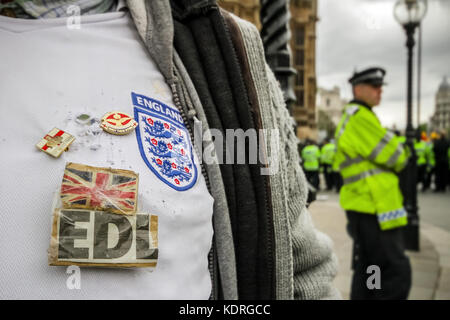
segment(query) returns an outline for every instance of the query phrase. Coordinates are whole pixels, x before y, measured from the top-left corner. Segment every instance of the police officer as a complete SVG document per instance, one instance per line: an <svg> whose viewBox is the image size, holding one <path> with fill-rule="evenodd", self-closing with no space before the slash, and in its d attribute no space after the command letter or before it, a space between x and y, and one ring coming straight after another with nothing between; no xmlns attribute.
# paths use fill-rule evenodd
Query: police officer
<svg viewBox="0 0 450 320"><path fill-rule="evenodd" d="M332 166L336 150L335 144L327 140L325 144L322 147L320 151L321 155L320 156L321 167L322 167L325 180L327 189L328 191L332 189L334 185L334 174Z"/></svg>
<svg viewBox="0 0 450 320"><path fill-rule="evenodd" d="M421 139L421 135L419 131L416 134L416 138L414 142L414 148L416 153L417 159L417 184L420 182L422 186L422 191L426 191L426 185L427 165L428 159L427 155L428 149L427 144Z"/></svg>
<svg viewBox="0 0 450 320"><path fill-rule="evenodd" d="M448 161L449 163L448 155L449 143L446 138L446 134L445 131L442 131L439 136L439 139L436 140L433 147L434 157L435 155L435 183L436 185L435 192L445 192L447 183L448 171Z"/></svg>
<svg viewBox="0 0 450 320"><path fill-rule="evenodd" d="M319 190L319 186L320 182L319 177L319 168L320 154L320 150L318 146L314 144L314 142L308 139L306 142L306 146L302 149L301 155L303 162L303 168L307 179L316 190Z"/></svg>
<svg viewBox="0 0 450 320"><path fill-rule="evenodd" d="M425 182L423 187L423 191L425 191L429 189L431 184L432 176L434 175L435 169L435 158L433 148L433 143L432 141L428 141L427 143L426 141L426 157L427 165L425 175Z"/></svg>
<svg viewBox="0 0 450 320"><path fill-rule="evenodd" d="M407 214L403 206L403 199L396 174L406 166L409 154L397 136L383 128L372 108L380 104L385 69L376 67L354 73L349 80L352 86L354 99L346 106L336 130L337 151L334 165L338 167L343 179L343 185L340 191L340 204L346 211L348 222L348 232L354 241L353 254L353 267L354 271L351 289L351 299L407 299L411 284L411 269L409 260L404 251L402 227L407 226ZM374 270L379 270L380 287L370 286L368 280Z"/></svg>

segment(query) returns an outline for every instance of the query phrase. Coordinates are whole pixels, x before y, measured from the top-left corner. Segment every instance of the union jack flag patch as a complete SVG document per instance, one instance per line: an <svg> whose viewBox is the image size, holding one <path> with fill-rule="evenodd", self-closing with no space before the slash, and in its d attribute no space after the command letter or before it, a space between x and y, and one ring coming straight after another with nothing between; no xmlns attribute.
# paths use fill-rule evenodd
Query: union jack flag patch
<svg viewBox="0 0 450 320"><path fill-rule="evenodd" d="M61 197L63 208L70 209L79 209L100 210L120 214L133 215L136 211L137 207L138 175L132 171L126 170L96 167L73 163L68 163L65 168L63 180L61 188Z"/></svg>

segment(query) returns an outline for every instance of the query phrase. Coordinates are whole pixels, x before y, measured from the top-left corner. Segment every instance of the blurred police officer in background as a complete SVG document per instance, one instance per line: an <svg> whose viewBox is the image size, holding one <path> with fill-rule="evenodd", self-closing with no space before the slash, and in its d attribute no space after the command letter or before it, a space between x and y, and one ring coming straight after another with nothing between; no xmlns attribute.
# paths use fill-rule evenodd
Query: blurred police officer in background
<svg viewBox="0 0 450 320"><path fill-rule="evenodd" d="M427 146L426 142L422 140L420 131L416 131L416 138L414 142L414 148L416 153L417 161L417 184L421 183L422 191L424 191L427 189L426 182L427 178L428 158L427 153L429 152L429 148Z"/></svg>
<svg viewBox="0 0 450 320"><path fill-rule="evenodd" d="M447 179L449 174L448 172L449 168L449 154L448 156L449 148L449 143L446 138L446 134L445 131L442 131L439 136L439 138L435 141L433 146L433 150L435 161L435 192L445 192L447 183Z"/></svg>
<svg viewBox="0 0 450 320"><path fill-rule="evenodd" d="M313 140L308 139L307 138L306 145L301 152L301 156L303 161L302 163L305 175L309 183L318 191L320 183L319 175L320 157L320 150Z"/></svg>
<svg viewBox="0 0 450 320"><path fill-rule="evenodd" d="M335 144L330 141L330 139L326 139L326 140L320 151L320 158L321 166L323 170L323 174L325 179L326 187L328 191L332 189L335 183L334 180L334 174L332 166L333 165L334 157L336 152L336 148Z"/></svg>
<svg viewBox="0 0 450 320"><path fill-rule="evenodd" d="M352 86L354 99L346 106L336 131L337 151L333 165L339 168L344 183L340 191L340 204L346 211L348 222L348 232L354 241L353 252L353 267L354 271L351 289L351 299L407 299L411 284L411 269L409 260L404 251L402 227L407 225L407 214L403 206L403 200L397 175L406 165L409 153L403 146L399 137L383 128L372 108L380 103L385 70L381 68L371 68L355 73L349 80ZM379 270L379 286L371 286L368 279L374 271Z"/></svg>

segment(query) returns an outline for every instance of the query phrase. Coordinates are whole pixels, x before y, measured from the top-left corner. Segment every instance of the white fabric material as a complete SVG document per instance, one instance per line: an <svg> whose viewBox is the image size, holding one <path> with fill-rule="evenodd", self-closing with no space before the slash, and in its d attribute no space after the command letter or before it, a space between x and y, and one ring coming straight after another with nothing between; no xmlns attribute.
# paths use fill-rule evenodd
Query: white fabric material
<svg viewBox="0 0 450 320"><path fill-rule="evenodd" d="M158 178L145 163L140 153L135 132L125 136L114 136L102 131L97 135L99 124L87 125L76 122L77 114L86 113L99 120L106 112L119 110L133 116L132 92L156 99L175 109L171 92L143 46L128 14L121 12L81 17L81 29L67 29L65 18L42 20L25 20L0 17L0 75L0 100L2 124L0 128L1 175L0 204L0 299L208 299L211 289L211 283L207 260L213 233L211 224L213 200L208 192L196 155L197 182L188 190L177 191ZM138 206L141 211L159 215L159 256L157 268L152 273L145 269L115 269L81 268L81 288L70 290L66 284L70 276L66 267L50 267L47 263L47 251L50 239L52 203L55 191L60 188L65 164L69 161L88 165L132 170L139 173L139 191ZM75 136L76 140L60 158L54 158L38 150L34 145L55 126Z"/></svg>

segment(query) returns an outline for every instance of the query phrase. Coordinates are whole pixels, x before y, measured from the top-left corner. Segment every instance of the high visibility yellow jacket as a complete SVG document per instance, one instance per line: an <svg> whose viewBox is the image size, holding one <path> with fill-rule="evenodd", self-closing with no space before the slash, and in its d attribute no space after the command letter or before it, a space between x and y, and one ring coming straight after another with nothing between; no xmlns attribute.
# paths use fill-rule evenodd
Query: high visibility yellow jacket
<svg viewBox="0 0 450 320"><path fill-rule="evenodd" d="M429 151L429 149L424 141L415 141L414 146L417 158L417 165L426 165L427 163L427 155Z"/></svg>
<svg viewBox="0 0 450 320"><path fill-rule="evenodd" d="M407 225L407 213L403 206L403 198L399 186L399 182L396 173L400 171L405 167L409 154L408 148L404 148L400 138L383 128L370 107L358 102L352 102L345 107L343 115L336 130L337 151L334 162L334 166L339 168L344 184L340 191L340 204L346 210L351 210L368 214L376 214L381 229L386 230Z"/></svg>
<svg viewBox="0 0 450 320"><path fill-rule="evenodd" d="M332 143L326 143L321 149L321 156L320 160L322 164L332 165L336 151L336 146Z"/></svg>
<svg viewBox="0 0 450 320"><path fill-rule="evenodd" d="M315 145L307 145L302 151L301 155L302 157L304 170L309 171L315 171L319 170L319 166L320 152L319 148Z"/></svg>

